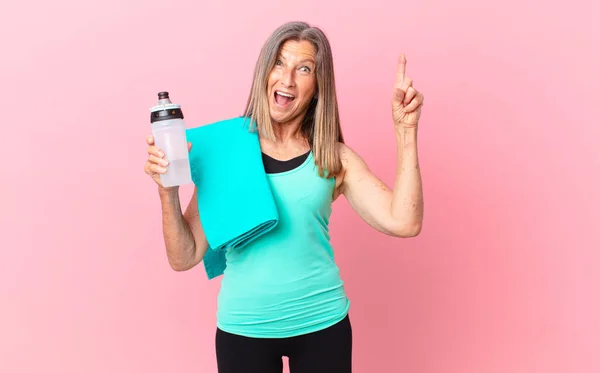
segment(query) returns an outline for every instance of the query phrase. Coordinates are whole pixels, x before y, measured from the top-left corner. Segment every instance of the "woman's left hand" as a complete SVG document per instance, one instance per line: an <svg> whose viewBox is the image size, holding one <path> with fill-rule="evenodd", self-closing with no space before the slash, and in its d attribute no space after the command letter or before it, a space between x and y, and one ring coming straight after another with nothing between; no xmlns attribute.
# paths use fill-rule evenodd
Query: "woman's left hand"
<svg viewBox="0 0 600 373"><path fill-rule="evenodd" d="M406 68L406 58L404 54L399 57L396 79L394 86L394 92L392 104L393 119L396 127L407 128L416 128L421 114L421 109L423 104L424 98L423 94L414 88L412 79L405 74Z"/></svg>

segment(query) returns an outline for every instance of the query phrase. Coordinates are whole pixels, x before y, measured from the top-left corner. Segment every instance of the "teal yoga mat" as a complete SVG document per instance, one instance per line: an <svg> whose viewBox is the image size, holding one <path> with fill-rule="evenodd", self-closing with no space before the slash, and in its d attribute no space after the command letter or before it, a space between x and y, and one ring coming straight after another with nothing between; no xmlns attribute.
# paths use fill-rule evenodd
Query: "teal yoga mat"
<svg viewBox="0 0 600 373"><path fill-rule="evenodd" d="M209 246L203 260L204 266L209 280L224 273L226 266L225 252L229 249L237 249L274 228L278 222L279 217L264 168L258 135L255 131L249 131L250 119L242 117L237 117L193 128L187 130L187 140L193 144L190 153L190 162L192 179L197 189L198 205L201 221Z"/></svg>

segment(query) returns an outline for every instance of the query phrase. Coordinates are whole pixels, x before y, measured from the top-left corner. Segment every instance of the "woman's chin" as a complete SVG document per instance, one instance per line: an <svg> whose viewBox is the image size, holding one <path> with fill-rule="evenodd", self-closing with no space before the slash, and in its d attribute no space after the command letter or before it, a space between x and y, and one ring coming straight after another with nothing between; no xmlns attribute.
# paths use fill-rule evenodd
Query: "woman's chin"
<svg viewBox="0 0 600 373"><path fill-rule="evenodd" d="M306 114L307 108L303 110L299 110L298 108L290 106L286 108L276 107L270 107L270 116L272 121L278 123L285 123L296 119Z"/></svg>
<svg viewBox="0 0 600 373"><path fill-rule="evenodd" d="M279 115L271 115L271 119L273 123L282 124L287 122L287 118L283 117Z"/></svg>
<svg viewBox="0 0 600 373"><path fill-rule="evenodd" d="M293 116L291 112L291 110L283 110L280 108L272 108L270 111L270 116L272 121L278 123L285 123L285 122L290 120Z"/></svg>

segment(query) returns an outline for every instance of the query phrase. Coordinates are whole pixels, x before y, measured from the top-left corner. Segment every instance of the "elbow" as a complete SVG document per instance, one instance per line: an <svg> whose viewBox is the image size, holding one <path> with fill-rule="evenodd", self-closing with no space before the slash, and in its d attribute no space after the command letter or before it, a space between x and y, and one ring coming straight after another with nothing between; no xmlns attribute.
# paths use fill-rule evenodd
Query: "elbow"
<svg viewBox="0 0 600 373"><path fill-rule="evenodd" d="M410 238L417 237L421 233L422 227L422 223L414 223L412 224L399 224L394 227L390 232L390 236L401 238Z"/></svg>
<svg viewBox="0 0 600 373"><path fill-rule="evenodd" d="M169 264L172 269L176 272L183 272L188 270L192 267L189 262L185 262L187 261L180 259L182 258L169 258Z"/></svg>
<svg viewBox="0 0 600 373"><path fill-rule="evenodd" d="M187 270L188 268L182 264L180 263L169 261L170 267L176 272L182 272Z"/></svg>
<svg viewBox="0 0 600 373"><path fill-rule="evenodd" d="M193 242L189 247L183 248L180 246L167 246L167 256L168 262L173 271L180 272L186 271L190 269L195 266L194 259L194 253L196 252L196 248Z"/></svg>

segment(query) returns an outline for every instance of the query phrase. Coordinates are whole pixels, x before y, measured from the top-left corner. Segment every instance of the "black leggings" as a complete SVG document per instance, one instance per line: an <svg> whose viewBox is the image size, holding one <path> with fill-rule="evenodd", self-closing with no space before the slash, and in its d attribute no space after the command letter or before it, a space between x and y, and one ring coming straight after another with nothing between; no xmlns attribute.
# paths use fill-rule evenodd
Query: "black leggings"
<svg viewBox="0 0 600 373"><path fill-rule="evenodd" d="M351 373L352 353L352 330L349 318L347 315L342 321L326 329L308 334L286 338L251 338L227 333L217 328L216 337L216 350L218 369L218 373L281 373L283 369L282 356L288 356L290 373Z"/></svg>

